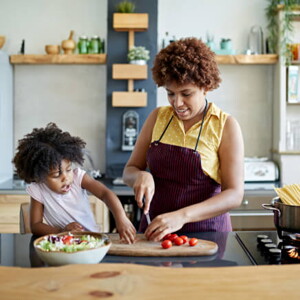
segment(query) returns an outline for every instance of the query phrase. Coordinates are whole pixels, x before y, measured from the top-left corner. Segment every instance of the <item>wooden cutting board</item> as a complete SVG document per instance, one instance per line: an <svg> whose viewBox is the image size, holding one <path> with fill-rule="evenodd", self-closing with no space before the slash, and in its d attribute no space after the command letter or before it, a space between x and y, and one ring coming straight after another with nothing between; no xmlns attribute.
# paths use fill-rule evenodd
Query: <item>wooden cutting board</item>
<svg viewBox="0 0 300 300"><path fill-rule="evenodd" d="M107 254L113 255L130 256L206 256L215 254L218 250L218 246L215 242L204 240L199 239L197 245L192 247L186 244L179 246L174 245L168 249L163 249L160 242L155 242L149 241L145 238L144 234L137 234L137 241L133 244L126 244L121 242L118 234L108 234L108 235L112 242L112 244Z"/></svg>

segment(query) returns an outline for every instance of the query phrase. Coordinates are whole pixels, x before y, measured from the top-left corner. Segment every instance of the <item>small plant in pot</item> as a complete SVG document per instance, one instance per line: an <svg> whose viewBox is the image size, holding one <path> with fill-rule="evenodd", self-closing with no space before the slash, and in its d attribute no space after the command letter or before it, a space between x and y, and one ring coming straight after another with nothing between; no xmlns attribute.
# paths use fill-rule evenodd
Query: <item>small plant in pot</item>
<svg viewBox="0 0 300 300"><path fill-rule="evenodd" d="M149 52L146 48L142 46L136 46L138 47L133 46L129 51L127 57L130 64L134 64L145 65L148 60L150 59Z"/></svg>
<svg viewBox="0 0 300 300"><path fill-rule="evenodd" d="M122 1L118 3L115 7L117 13L134 13L135 9L135 3L134 3L130 1Z"/></svg>

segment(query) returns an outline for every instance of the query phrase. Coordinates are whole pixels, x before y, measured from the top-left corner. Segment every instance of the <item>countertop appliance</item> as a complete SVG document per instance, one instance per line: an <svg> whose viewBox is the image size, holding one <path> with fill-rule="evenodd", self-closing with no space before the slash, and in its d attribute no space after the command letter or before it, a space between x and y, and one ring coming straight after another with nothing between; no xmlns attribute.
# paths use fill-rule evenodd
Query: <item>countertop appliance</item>
<svg viewBox="0 0 300 300"><path fill-rule="evenodd" d="M251 158L252 157L246 157L244 160L244 170L245 182L273 182L278 181L279 177L279 171L278 167L275 162L264 157L260 158L255 157Z"/></svg>

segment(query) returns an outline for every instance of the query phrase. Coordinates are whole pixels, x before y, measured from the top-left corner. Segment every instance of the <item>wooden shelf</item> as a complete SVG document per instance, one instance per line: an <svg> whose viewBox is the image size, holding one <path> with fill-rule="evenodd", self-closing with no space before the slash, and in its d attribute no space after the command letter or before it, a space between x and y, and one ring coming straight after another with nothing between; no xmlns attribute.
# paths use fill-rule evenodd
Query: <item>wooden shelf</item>
<svg viewBox="0 0 300 300"><path fill-rule="evenodd" d="M114 13L113 16L113 27L115 31L146 31L148 28L148 14L144 13Z"/></svg>
<svg viewBox="0 0 300 300"><path fill-rule="evenodd" d="M284 155L300 155L300 150L296 150L292 151L288 150L284 151L272 150L272 152L277 154Z"/></svg>
<svg viewBox="0 0 300 300"><path fill-rule="evenodd" d="M112 95L112 106L115 107L146 107L147 105L147 93L145 92L113 92Z"/></svg>
<svg viewBox="0 0 300 300"><path fill-rule="evenodd" d="M124 80L133 79L138 80L147 79L147 65L124 64L123 64L113 64L112 69L112 78L115 79L120 79Z"/></svg>
<svg viewBox="0 0 300 300"><path fill-rule="evenodd" d="M276 64L278 61L278 55L276 54L259 54L255 55L216 55L216 60L218 64Z"/></svg>
<svg viewBox="0 0 300 300"><path fill-rule="evenodd" d="M13 64L106 64L106 54L75 54L67 55L63 54L51 55L42 55L28 54L23 55L10 55L10 63Z"/></svg>

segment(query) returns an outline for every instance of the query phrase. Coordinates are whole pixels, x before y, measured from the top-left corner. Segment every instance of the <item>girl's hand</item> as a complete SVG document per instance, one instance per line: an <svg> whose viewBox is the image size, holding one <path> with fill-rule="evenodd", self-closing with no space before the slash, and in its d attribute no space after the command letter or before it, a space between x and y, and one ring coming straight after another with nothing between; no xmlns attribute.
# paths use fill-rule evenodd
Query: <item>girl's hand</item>
<svg viewBox="0 0 300 300"><path fill-rule="evenodd" d="M184 222L182 215L177 211L174 212L162 214L153 219L151 223L147 228L145 232L145 235L148 240L157 241L158 241L162 240L165 235L171 233L173 233L181 229L185 223Z"/></svg>
<svg viewBox="0 0 300 300"><path fill-rule="evenodd" d="M80 224L76 222L71 222L73 223L69 223L66 227L65 225L64 231L84 231L84 227Z"/></svg>
<svg viewBox="0 0 300 300"><path fill-rule="evenodd" d="M133 186L134 194L135 192L135 197L137 204L139 208L143 208L144 206L144 213L148 213L150 205L150 203L154 194L155 187L154 182L153 176L148 172L144 171L142 171L137 178Z"/></svg>
<svg viewBox="0 0 300 300"><path fill-rule="evenodd" d="M116 227L120 237L120 239L125 241L126 243L131 244L135 242L136 236L136 230L135 228L129 219L128 219L126 215L124 217L116 218Z"/></svg>

